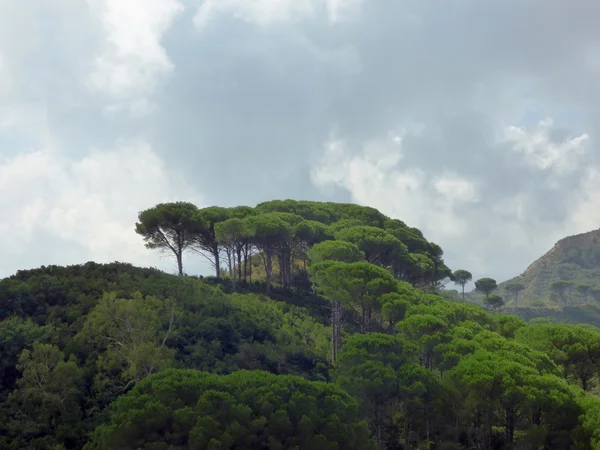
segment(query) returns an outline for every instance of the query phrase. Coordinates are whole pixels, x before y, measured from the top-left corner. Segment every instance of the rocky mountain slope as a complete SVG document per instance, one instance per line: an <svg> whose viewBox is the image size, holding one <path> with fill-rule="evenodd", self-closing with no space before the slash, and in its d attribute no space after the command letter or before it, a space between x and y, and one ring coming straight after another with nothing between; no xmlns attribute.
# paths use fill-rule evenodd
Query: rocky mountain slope
<svg viewBox="0 0 600 450"><path fill-rule="evenodd" d="M600 229L581 234L567 237L557 242L551 250L534 262L520 275L499 285L499 291L504 298L508 307L515 307L515 298L510 292L508 286L512 283L522 283L524 288L518 296L518 307L526 307L560 309L585 306L600 306Z"/></svg>

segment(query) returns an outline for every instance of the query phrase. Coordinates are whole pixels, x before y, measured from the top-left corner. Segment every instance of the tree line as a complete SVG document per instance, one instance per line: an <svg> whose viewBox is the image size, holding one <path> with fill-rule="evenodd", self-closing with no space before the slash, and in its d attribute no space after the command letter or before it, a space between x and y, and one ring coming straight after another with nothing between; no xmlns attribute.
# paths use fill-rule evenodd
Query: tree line
<svg viewBox="0 0 600 450"><path fill-rule="evenodd" d="M600 401L595 393L600 385L600 331L596 327L531 321L499 313L496 281L488 277L475 280L476 290L484 295L487 310L457 297L444 298L440 287L450 279L463 289L474 277L466 270L451 271L445 266L440 248L426 240L419 231L363 206L275 200L252 208L199 208L183 203L162 204L141 213L136 227L150 248L170 251L183 271L183 253L195 251L214 261L215 277L176 276L120 263L56 267L20 271L0 283L0 449L244 449L248 448L446 450L461 449L556 449L591 450L600 448ZM232 245L239 230L244 230L244 240ZM205 249L196 248L202 230ZM514 292L515 300L523 288L515 285ZM269 254L271 279L266 283ZM318 233L305 233L306 228L322 230Z"/></svg>
<svg viewBox="0 0 600 450"><path fill-rule="evenodd" d="M443 261L443 252L439 246L426 240L420 230L409 227L402 221L389 218L372 208L349 204L285 200L261 203L253 208L246 206L227 208L215 206L200 208L188 202L162 203L139 213L135 230L144 240L147 248L168 252L176 258L179 276L184 273L183 257L186 251L198 254L210 262L218 279L226 274L234 284L252 280L252 261L258 259L263 267L267 293L274 282L288 289L296 278L307 278L308 251L313 245L326 241L335 240L355 244L363 253L365 261L391 271L395 278L419 286L434 288L451 273Z"/></svg>

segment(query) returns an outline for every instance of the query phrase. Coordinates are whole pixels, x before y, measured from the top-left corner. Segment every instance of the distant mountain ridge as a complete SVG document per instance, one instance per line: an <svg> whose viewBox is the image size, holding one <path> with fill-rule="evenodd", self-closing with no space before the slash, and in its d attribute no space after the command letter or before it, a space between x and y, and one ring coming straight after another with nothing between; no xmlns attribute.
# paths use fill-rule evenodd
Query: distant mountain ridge
<svg viewBox="0 0 600 450"><path fill-rule="evenodd" d="M499 285L499 291L506 301L508 307L514 307L514 298L506 289L508 284L516 282L522 283L525 287L519 296L519 307L539 307L560 308L578 306L595 306L600 305L600 228L592 231L576 235L566 237L558 241L548 252L528 266L526 270L520 275ZM552 282L565 281L566 289L561 292L556 285L552 288Z"/></svg>

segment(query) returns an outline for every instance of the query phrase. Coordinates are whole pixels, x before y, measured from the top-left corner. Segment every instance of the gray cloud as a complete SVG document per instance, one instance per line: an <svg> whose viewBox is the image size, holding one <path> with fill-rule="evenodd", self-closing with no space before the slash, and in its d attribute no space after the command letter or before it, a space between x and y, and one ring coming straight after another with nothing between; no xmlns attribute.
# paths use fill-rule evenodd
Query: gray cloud
<svg viewBox="0 0 600 450"><path fill-rule="evenodd" d="M251 204L273 198L300 198L365 202L420 228L446 250L448 264L472 270L476 276L507 278L519 272L563 235L599 227L593 210L600 201L593 188L598 185L600 109L599 5L591 1L452 1L443 4L431 1L376 2L316 0L224 1L130 0L124 17L116 13L117 0L36 2L27 5L13 0L0 17L0 174L16 170L19 155L51 148L56 170L30 179L31 187L1 206L11 209L6 226L16 230L40 197L46 206L33 220L32 230L2 261L5 276L26 264L33 265L110 257L163 266L168 263L147 254L130 228L136 211L166 198L193 198L204 204ZM39 177L68 177L67 188L100 200L94 230L131 243L127 254L105 242L84 246L86 228L72 228L70 237L44 225L54 209L67 205L81 216L89 213L83 197L73 199L65 189L48 198ZM105 181L90 186L72 170L91 158L99 163ZM152 166L135 167L126 155L143 155ZM219 6L195 22L200 8ZM0 250L9 248L10 236L0 237ZM107 175L116 171L131 180L118 180ZM125 158L127 170L118 172L119 159ZM60 258L53 257L57 249L71 249ZM2 189L15 190L15 186L0 182ZM336 153L331 153L331 142L338 142ZM104 195L114 188L121 196Z"/></svg>

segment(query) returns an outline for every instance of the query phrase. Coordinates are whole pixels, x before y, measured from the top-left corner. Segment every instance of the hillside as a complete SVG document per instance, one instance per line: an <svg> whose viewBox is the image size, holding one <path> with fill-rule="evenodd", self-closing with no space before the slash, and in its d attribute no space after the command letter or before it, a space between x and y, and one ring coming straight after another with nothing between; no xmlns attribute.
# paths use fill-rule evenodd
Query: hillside
<svg viewBox="0 0 600 450"><path fill-rule="evenodd" d="M595 230L590 232L564 238L557 242L551 250L534 262L519 276L500 284L499 290L506 300L509 307L515 307L514 298L506 289L509 284L517 282L524 284L524 289L518 296L519 307L548 308L552 309L561 308L575 308L600 306L600 230Z"/></svg>
<svg viewBox="0 0 600 450"><path fill-rule="evenodd" d="M360 206L283 201L251 207L199 209L186 203L162 204L141 213L136 229L152 250L167 248L181 264L184 249L194 245L228 266L209 278L167 274L122 263L43 267L19 272L0 281L0 448L9 450L266 449L412 450L417 449L599 449L600 437L600 329L590 326L527 322L518 317L493 312L441 293L441 281L448 273L439 247L425 240L419 231ZM253 260L259 260L265 269L259 274Z"/></svg>

